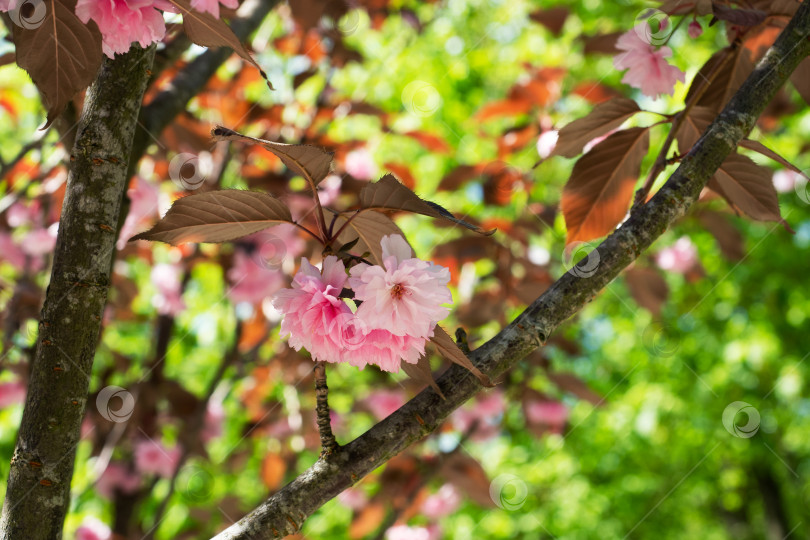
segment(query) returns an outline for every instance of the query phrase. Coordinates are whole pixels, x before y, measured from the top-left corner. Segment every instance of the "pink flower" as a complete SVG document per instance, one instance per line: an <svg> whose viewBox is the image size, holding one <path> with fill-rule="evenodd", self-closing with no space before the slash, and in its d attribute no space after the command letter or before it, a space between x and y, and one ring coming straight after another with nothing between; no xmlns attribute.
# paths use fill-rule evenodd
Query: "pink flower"
<svg viewBox="0 0 810 540"><path fill-rule="evenodd" d="M159 198L160 194L159 185L151 182L142 177L136 176L127 192L130 203L129 211L121 230L117 244L118 250L123 249L131 236L143 225L158 217L159 215Z"/></svg>
<svg viewBox="0 0 810 540"><path fill-rule="evenodd" d="M131 494L138 490L141 485L141 479L139 475L133 471L131 471L124 465L120 463L110 463L98 479L95 484L97 492L108 499L112 499L116 490L126 494Z"/></svg>
<svg viewBox="0 0 810 540"><path fill-rule="evenodd" d="M775 172L772 179L776 191L780 193L786 193L794 190L797 182L803 178L801 174L795 172L787 169L782 169Z"/></svg>
<svg viewBox="0 0 810 540"><path fill-rule="evenodd" d="M370 152L365 148L360 148L350 152L345 156L344 167L347 173L359 180L370 180L376 176L377 172L377 167Z"/></svg>
<svg viewBox="0 0 810 540"><path fill-rule="evenodd" d="M698 21L694 20L689 23L688 29L688 34L691 39L696 39L702 35L703 31L702 27Z"/></svg>
<svg viewBox="0 0 810 540"><path fill-rule="evenodd" d="M337 199L340 193L340 188L342 184L342 178L334 173L328 176L318 184L318 194L320 202L322 206L329 206Z"/></svg>
<svg viewBox="0 0 810 540"><path fill-rule="evenodd" d="M116 53L122 54L129 51L132 42L138 42L143 48L162 39L165 33L165 26L162 14L156 8L165 9L167 4L153 0L78 0L75 11L80 20L85 23L92 19L97 25L102 34L102 48L104 53L112 59Z"/></svg>
<svg viewBox="0 0 810 540"><path fill-rule="evenodd" d="M26 394L26 386L17 381L0 383L0 409L2 409L14 405L21 404L24 402Z"/></svg>
<svg viewBox="0 0 810 540"><path fill-rule="evenodd" d="M435 325L449 314L449 308L440 305L452 302L452 295L447 287L450 277L449 269L412 257L411 246L399 235L384 236L381 242L384 267L362 263L352 268L349 282L355 294L355 298L363 302L357 310L357 316L371 329L384 329L394 335L427 338L432 337Z"/></svg>
<svg viewBox="0 0 810 540"><path fill-rule="evenodd" d="M305 347L316 361L338 362L342 360L343 338L339 323L352 319L351 309L339 296L347 279L344 263L334 256L328 256L323 263L323 270L319 271L306 258L302 258L301 266L293 281L292 288L279 290L273 299L273 306L284 314L281 326L281 336L289 335L289 345L298 350Z"/></svg>
<svg viewBox="0 0 810 540"><path fill-rule="evenodd" d="M405 525L396 525L386 530L385 537L386 540L437 540L442 536L439 527L434 525L426 527L412 527Z"/></svg>
<svg viewBox="0 0 810 540"><path fill-rule="evenodd" d="M663 249L658 252L656 256L656 264L663 270L684 274L693 268L698 262L697 250L688 237L681 237L671 246Z"/></svg>
<svg viewBox="0 0 810 540"><path fill-rule="evenodd" d="M685 74L676 67L667 63L665 59L673 55L670 48L665 46L657 50L639 36L647 31L646 27L638 27L621 35L617 40L616 47L624 52L614 57L614 66L620 70L628 70L623 77L622 82L640 89L643 94L656 99L661 94L671 95L674 90L675 81L685 81Z"/></svg>
<svg viewBox="0 0 810 540"><path fill-rule="evenodd" d="M368 498L364 491L358 488L354 487L342 492L338 497L339 502L340 502L347 507L353 510L358 510L364 507L368 501Z"/></svg>
<svg viewBox="0 0 810 540"><path fill-rule="evenodd" d="M196 10L202 12L207 12L217 18L220 18L219 7L220 3L229 8L234 9L238 7L238 0L191 0L191 6Z"/></svg>
<svg viewBox="0 0 810 540"><path fill-rule="evenodd" d="M180 449L176 446L170 449L158 442L153 440L141 440L136 443L135 448L135 464L138 471L143 474L155 474L169 479L173 474L179 462L180 456Z"/></svg>
<svg viewBox="0 0 810 540"><path fill-rule="evenodd" d="M14 203L6 212L6 219L8 224L12 229L30 224L36 219L39 212L39 201L37 200L32 203L30 207L21 202Z"/></svg>
<svg viewBox="0 0 810 540"><path fill-rule="evenodd" d="M495 437L500 431L500 424L506 405L502 391L492 391L478 398L473 405L457 409L452 415L453 427L462 434L468 432L475 423L477 427L470 438L475 441L484 441Z"/></svg>
<svg viewBox="0 0 810 540"><path fill-rule="evenodd" d="M22 249L13 241L12 236L8 233L0 231L0 261L6 261L15 268L19 270L25 269L26 256Z"/></svg>
<svg viewBox="0 0 810 540"><path fill-rule="evenodd" d="M204 422L204 426L201 435L202 442L207 442L222 435L223 431L223 425L225 417L225 412L221 400L211 398L208 403Z"/></svg>
<svg viewBox="0 0 810 540"><path fill-rule="evenodd" d="M235 252L232 267L228 270L227 277L232 286L227 290L227 296L233 303L246 302L254 303L260 302L283 287L284 283L284 278L278 269L260 264L256 260L263 261L261 254L255 252L253 256L240 249Z"/></svg>
<svg viewBox="0 0 810 540"><path fill-rule="evenodd" d="M421 509L423 514L430 519L439 519L453 513L459 507L461 500L461 496L452 484L444 484L438 491L438 492L427 497L423 503Z"/></svg>
<svg viewBox="0 0 810 540"><path fill-rule="evenodd" d="M0 12L4 12L9 11L15 8L17 0L0 0Z"/></svg>
<svg viewBox="0 0 810 540"><path fill-rule="evenodd" d="M56 223L47 229L39 228L28 232L23 238L21 242L21 249L27 254L33 256L39 256L53 252L56 242L58 223Z"/></svg>
<svg viewBox="0 0 810 540"><path fill-rule="evenodd" d="M556 433L561 433L566 425L569 414L569 410L563 403L555 401L540 401L534 400L529 402L525 406L525 415L529 423L546 427Z"/></svg>
<svg viewBox="0 0 810 540"><path fill-rule="evenodd" d="M539 155L543 160L549 157L555 148L559 135L558 130L549 130L543 132L538 138L536 145L537 151Z"/></svg>
<svg viewBox="0 0 810 540"><path fill-rule="evenodd" d="M109 540L112 536L112 531L106 524L94 517L86 517L77 529L75 533L75 540Z"/></svg>
<svg viewBox="0 0 810 540"><path fill-rule="evenodd" d="M387 417L402 406L406 401L405 397L401 391L391 390L378 390L372 392L364 401L365 405L379 421Z"/></svg>
<svg viewBox="0 0 810 540"><path fill-rule="evenodd" d="M175 316L185 310L186 306L182 299L182 269L177 265L163 263L153 266L150 277L158 292L153 296L152 303L157 309L160 314Z"/></svg>

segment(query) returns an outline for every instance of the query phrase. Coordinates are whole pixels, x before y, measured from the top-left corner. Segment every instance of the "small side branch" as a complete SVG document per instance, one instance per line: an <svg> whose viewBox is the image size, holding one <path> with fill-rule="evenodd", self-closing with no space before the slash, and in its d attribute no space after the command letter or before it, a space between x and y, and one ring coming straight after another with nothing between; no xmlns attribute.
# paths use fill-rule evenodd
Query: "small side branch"
<svg viewBox="0 0 810 540"><path fill-rule="evenodd" d="M331 429L331 417L328 402L328 388L326 378L326 370L324 362L317 362L314 369L315 377L316 399L316 419L321 441L322 448L321 457L325 458L340 448Z"/></svg>

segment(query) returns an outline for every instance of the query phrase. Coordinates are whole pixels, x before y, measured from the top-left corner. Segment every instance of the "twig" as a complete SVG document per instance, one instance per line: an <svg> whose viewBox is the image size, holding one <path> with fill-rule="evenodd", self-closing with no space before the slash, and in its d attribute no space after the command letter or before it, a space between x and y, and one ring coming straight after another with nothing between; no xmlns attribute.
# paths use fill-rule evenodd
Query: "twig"
<svg viewBox="0 0 810 540"><path fill-rule="evenodd" d="M328 402L328 389L326 377L325 362L316 362L314 369L315 377L316 401L316 417L322 445L321 458L326 458L340 448L331 429L331 417Z"/></svg>

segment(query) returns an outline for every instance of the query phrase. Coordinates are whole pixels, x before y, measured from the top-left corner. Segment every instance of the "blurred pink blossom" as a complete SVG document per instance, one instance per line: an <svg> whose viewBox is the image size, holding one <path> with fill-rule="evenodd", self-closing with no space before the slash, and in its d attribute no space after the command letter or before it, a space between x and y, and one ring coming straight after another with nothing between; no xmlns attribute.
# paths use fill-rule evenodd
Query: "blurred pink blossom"
<svg viewBox="0 0 810 540"><path fill-rule="evenodd" d="M140 440L135 445L135 464L138 471L143 474L154 474L166 478L170 478L173 474L178 464L180 456L180 448L176 446L171 448L167 448L162 444L153 440Z"/></svg>
<svg viewBox="0 0 810 540"><path fill-rule="evenodd" d="M2 409L14 405L23 403L26 395L26 388L20 381L10 381L6 382L0 383L0 409Z"/></svg>
<svg viewBox="0 0 810 540"><path fill-rule="evenodd" d="M441 537L441 531L437 525L431 525L427 527L415 526L413 527L405 525L395 525L386 530L385 537L386 540L439 540Z"/></svg>
<svg viewBox="0 0 810 540"><path fill-rule="evenodd" d="M151 182L140 176L136 176L127 192L127 196L130 200L130 208L122 228L116 245L119 250L124 248L130 238L141 228L159 216L159 199L160 195L159 184Z"/></svg>
<svg viewBox="0 0 810 540"><path fill-rule="evenodd" d="M236 9L238 6L237 0L191 0L191 7L199 11L209 13L218 19L220 16L219 9L219 4L221 3L225 6L232 9Z"/></svg>
<svg viewBox="0 0 810 540"><path fill-rule="evenodd" d="M110 540L112 537L112 532L109 526L108 526L97 518L91 516L85 518L77 529L75 535L75 540Z"/></svg>
<svg viewBox="0 0 810 540"><path fill-rule="evenodd" d="M137 473L128 469L124 464L112 462L108 465L96 482L96 491L107 499L112 499L116 489L126 494L131 494L138 490L141 485L141 478Z"/></svg>
<svg viewBox="0 0 810 540"><path fill-rule="evenodd" d="M186 306L182 299L182 268L178 265L161 263L154 266L151 271L150 277L153 284L157 288L157 292L152 298L152 304L157 309L160 314L175 316L185 310Z"/></svg>
<svg viewBox="0 0 810 540"><path fill-rule="evenodd" d="M329 206L338 198L342 184L342 178L334 173L328 176L318 184L318 194L321 205L325 206Z"/></svg>
<svg viewBox="0 0 810 540"><path fill-rule="evenodd" d="M672 56L670 47L664 46L657 49L649 43L642 39L640 35L646 35L646 27L640 29L635 28L621 35L617 40L616 47L623 52L614 57L614 66L620 70L628 70L623 77L622 82L639 89L645 95L655 99L661 94L672 95L676 81L684 82L685 74L676 67L669 64L665 59Z"/></svg>
<svg viewBox="0 0 810 540"><path fill-rule="evenodd" d="M459 507L461 500L461 496L455 487L451 484L444 484L437 492L428 496L423 503L421 509L423 514L430 519L439 519L453 513Z"/></svg>
<svg viewBox="0 0 810 540"><path fill-rule="evenodd" d="M58 227L58 223L56 223L46 229L44 228L37 228L27 233L22 239L20 243L22 250L27 254L35 257L44 255L53 252L55 246Z"/></svg>
<svg viewBox="0 0 810 540"><path fill-rule="evenodd" d="M406 401L402 391L394 390L375 390L367 397L362 401L365 405L378 420L384 419L403 405Z"/></svg>
<svg viewBox="0 0 810 540"><path fill-rule="evenodd" d="M363 508L368 503L368 498L364 491L356 487L355 487L344 490L338 497L338 501L347 507L355 511Z"/></svg>
<svg viewBox="0 0 810 540"><path fill-rule="evenodd" d="M699 38L703 32L702 26L700 24L696 19L690 22L688 29L688 34L690 38L695 39Z"/></svg>
<svg viewBox="0 0 810 540"><path fill-rule="evenodd" d="M506 405L505 399L502 392L495 390L489 392L482 397L477 398L474 402L456 410L451 416L454 428L463 434L470 430L473 424L477 422L477 426L470 438L475 441L484 441L496 436L500 431L500 424Z"/></svg>
<svg viewBox="0 0 810 540"><path fill-rule="evenodd" d="M29 206L19 201L14 203L6 212L6 220L8 224L12 229L30 224L36 221L39 214L40 208L39 200L34 200Z"/></svg>
<svg viewBox="0 0 810 540"><path fill-rule="evenodd" d="M545 159L549 157L555 148L558 140L559 134L557 130L549 130L543 132L538 138L536 145L539 156L543 159Z"/></svg>
<svg viewBox="0 0 810 540"><path fill-rule="evenodd" d="M211 399L208 403L201 436L202 441L206 443L222 435L223 431L223 426L225 418L225 411L220 400Z"/></svg>
<svg viewBox="0 0 810 540"><path fill-rule="evenodd" d="M545 401L533 400L525 404L525 410L526 418L530 424L539 425L547 428L554 433L561 433L565 427L569 416L569 410L563 403L556 401Z"/></svg>
<svg viewBox="0 0 810 540"><path fill-rule="evenodd" d="M775 172L772 179L776 191L780 193L786 193L794 190L797 182L799 182L803 177L802 175L793 171L786 169L782 169Z"/></svg>
<svg viewBox="0 0 810 540"><path fill-rule="evenodd" d="M9 233L0 231L0 261L4 260L17 269L21 270L25 268L26 256L22 249L16 244Z"/></svg>
<svg viewBox="0 0 810 540"><path fill-rule="evenodd" d="M657 265L663 270L684 274L693 268L698 262L698 257L696 248L688 237L680 237L672 246L661 249L655 256Z"/></svg>
<svg viewBox="0 0 810 540"><path fill-rule="evenodd" d="M122 54L128 52L132 42L138 42L143 48L162 39L165 33L165 26L162 14L156 8L173 10L170 3L156 0L78 0L75 10L76 14L83 23L88 23L91 19L96 23L102 34L102 50L108 57L113 58L116 53Z"/></svg>
<svg viewBox="0 0 810 540"><path fill-rule="evenodd" d="M372 180L377 174L377 168L372 155L367 149L363 147L352 151L346 154L344 163L344 167L347 173L359 180Z"/></svg>
<svg viewBox="0 0 810 540"><path fill-rule="evenodd" d="M261 265L257 261L259 257L251 255L240 249L234 253L233 264L227 274L228 279L231 284L226 293L229 299L234 303L245 302L253 303L258 302L278 291L284 286L284 279L282 274L278 269Z"/></svg>
<svg viewBox="0 0 810 540"><path fill-rule="evenodd" d="M17 0L0 0L0 12L3 12L11 10L15 8Z"/></svg>

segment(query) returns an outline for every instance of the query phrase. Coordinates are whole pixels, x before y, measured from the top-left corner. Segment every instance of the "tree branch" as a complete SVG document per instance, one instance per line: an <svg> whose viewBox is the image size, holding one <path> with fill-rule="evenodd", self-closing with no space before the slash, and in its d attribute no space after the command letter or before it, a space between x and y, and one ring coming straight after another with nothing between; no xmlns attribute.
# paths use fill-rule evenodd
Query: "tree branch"
<svg viewBox="0 0 810 540"><path fill-rule="evenodd" d="M555 329L590 301L694 203L707 182L740 140L750 132L760 114L802 59L810 53L810 2L804 2L767 54L665 184L647 204L642 205L586 259L564 275L501 332L470 355L474 365L493 379L509 369L544 342ZM333 453L328 460L320 459L310 468L239 521L217 536L217 540L280 538L298 531L306 518L325 503L413 443L435 430L452 411L481 390L481 384L470 372L454 365L436 381L447 398L443 401L431 388L426 389L394 413L352 442ZM589 257L598 257L597 271L591 275L593 261Z"/></svg>
<svg viewBox="0 0 810 540"><path fill-rule="evenodd" d="M114 60L105 59L95 81L88 92L72 152L67 190L63 206L49 287L45 300L26 402L15 451L11 463L7 491L0 522L0 537L35 539L60 538L63 521L69 505L71 480L82 419L85 411L91 371L108 290L122 193L126 190L128 161L140 106L154 55L153 46L145 50L136 48Z"/></svg>

